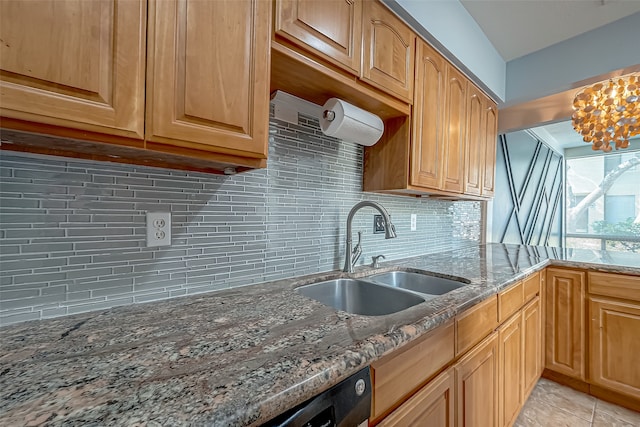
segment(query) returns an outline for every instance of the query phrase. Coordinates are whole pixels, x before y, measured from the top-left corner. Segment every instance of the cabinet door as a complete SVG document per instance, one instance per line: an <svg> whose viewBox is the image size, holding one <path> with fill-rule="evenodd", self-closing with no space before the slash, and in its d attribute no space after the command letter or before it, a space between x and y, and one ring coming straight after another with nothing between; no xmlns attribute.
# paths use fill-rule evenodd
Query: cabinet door
<svg viewBox="0 0 640 427"><path fill-rule="evenodd" d="M444 144L444 155L443 180L442 189L448 191L456 193L462 193L464 188L465 148L466 105L467 79L458 71L452 67L448 67L448 74L446 84L445 122L444 127L445 131Z"/></svg>
<svg viewBox="0 0 640 427"><path fill-rule="evenodd" d="M481 195L483 185L482 180L482 175L485 169L484 165L486 152L484 145L486 132L484 128L486 125L486 120L484 120L485 106L484 95L473 85L469 83L468 87L466 113L467 114L466 129L466 159L464 194Z"/></svg>
<svg viewBox="0 0 640 427"><path fill-rule="evenodd" d="M261 158L266 158L268 125L270 52L270 19L271 3L260 0L218 1L176 0L172 1L150 1L149 6L148 92L147 125L147 139L166 145Z"/></svg>
<svg viewBox="0 0 640 427"><path fill-rule="evenodd" d="M495 332L479 344L467 354L455 365L456 381L456 426L463 427L477 426L482 427L497 425L498 395L497 391L498 367L498 334Z"/></svg>
<svg viewBox="0 0 640 427"><path fill-rule="evenodd" d="M444 58L423 41L418 40L416 46L416 76L414 96L414 107L412 117L412 132L411 185L440 189L442 180L443 152L444 148L443 139L443 111L442 107L445 103L445 81L446 63Z"/></svg>
<svg viewBox="0 0 640 427"><path fill-rule="evenodd" d="M397 409L383 420L379 425L386 427L422 426L443 427L454 427L454 375L452 369L448 369L425 386Z"/></svg>
<svg viewBox="0 0 640 427"><path fill-rule="evenodd" d="M566 269L548 268L547 273L546 287L545 332L546 346L545 353L545 368L585 381L585 317L584 313L585 285L585 273Z"/></svg>
<svg viewBox="0 0 640 427"><path fill-rule="evenodd" d="M1 115L6 117L64 127L125 136L142 139L144 132L144 93L146 10L146 1L95 0L91 1L77 0L31 1L0 1L0 65Z"/></svg>
<svg viewBox="0 0 640 427"><path fill-rule="evenodd" d="M482 175L482 196L493 197L494 193L495 179L496 152L497 144L497 135L498 113L496 103L485 97L485 102L483 115L484 125L483 127L484 135L483 147L485 151L482 164L484 168Z"/></svg>
<svg viewBox="0 0 640 427"><path fill-rule="evenodd" d="M406 101L411 102L413 93L414 75L414 49L416 36L406 25L389 10L379 2L371 0L364 2L363 10L363 45L361 79L366 82Z"/></svg>
<svg viewBox="0 0 640 427"><path fill-rule="evenodd" d="M362 33L362 2L358 0L341 0L337 1L315 0L277 0L275 15L275 34L320 56L325 59L358 76L360 72Z"/></svg>
<svg viewBox="0 0 640 427"><path fill-rule="evenodd" d="M523 336L522 315L518 313L502 325L498 330L498 334L499 338L498 343L498 355L499 359L498 366L498 397L498 426L511 426L517 417L520 410L523 404L523 375L522 342Z"/></svg>
<svg viewBox="0 0 640 427"><path fill-rule="evenodd" d="M524 389L523 402L531 392L535 386L543 371L542 349L542 320L540 298L537 297L524 308L522 313L523 325L523 377Z"/></svg>
<svg viewBox="0 0 640 427"><path fill-rule="evenodd" d="M628 303L604 298L590 297L589 302L590 324L589 332L590 354L590 382L595 384L635 398L640 398L640 363L637 358L640 353L640 305L636 303Z"/></svg>

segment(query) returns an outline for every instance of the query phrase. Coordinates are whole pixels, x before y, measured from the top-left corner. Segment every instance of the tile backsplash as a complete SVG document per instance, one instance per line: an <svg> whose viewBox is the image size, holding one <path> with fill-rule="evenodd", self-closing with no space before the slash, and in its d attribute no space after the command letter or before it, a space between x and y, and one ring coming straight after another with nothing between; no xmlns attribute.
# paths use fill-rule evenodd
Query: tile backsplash
<svg viewBox="0 0 640 427"><path fill-rule="evenodd" d="M317 120L301 115L297 126L271 118L268 168L230 176L222 176L102 162L72 160L55 157L16 154L0 150L0 321L2 325L222 289L341 268L343 263L346 217L353 204L365 199L380 202L390 213L399 238L386 240L383 234L373 234L373 208L363 208L354 219L354 232L363 231L363 252L359 264L370 263L372 255L383 254L390 260L474 244L481 238L481 202L456 202L362 193L363 147L322 135ZM146 248L146 211L172 212L172 246L157 248ZM417 213L417 231L410 231L410 214Z"/></svg>

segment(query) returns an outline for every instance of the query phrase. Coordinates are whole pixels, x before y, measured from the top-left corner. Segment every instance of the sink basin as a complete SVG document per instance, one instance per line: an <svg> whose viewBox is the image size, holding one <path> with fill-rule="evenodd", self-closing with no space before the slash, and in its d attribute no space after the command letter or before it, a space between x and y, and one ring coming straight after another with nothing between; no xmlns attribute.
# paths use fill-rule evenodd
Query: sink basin
<svg viewBox="0 0 640 427"><path fill-rule="evenodd" d="M423 298L413 294L365 281L353 279L337 279L301 286L295 290L301 294L339 310L354 314L374 316L391 314L424 302Z"/></svg>
<svg viewBox="0 0 640 427"><path fill-rule="evenodd" d="M382 284L430 295L442 295L467 284L463 282L424 274L400 271L391 272L378 274L367 277L367 279Z"/></svg>

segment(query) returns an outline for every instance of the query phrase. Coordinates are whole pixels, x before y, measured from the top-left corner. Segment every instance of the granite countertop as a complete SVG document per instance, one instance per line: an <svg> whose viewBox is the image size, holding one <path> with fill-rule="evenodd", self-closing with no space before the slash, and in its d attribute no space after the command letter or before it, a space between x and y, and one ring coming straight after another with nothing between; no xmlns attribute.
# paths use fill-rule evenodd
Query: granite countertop
<svg viewBox="0 0 640 427"><path fill-rule="evenodd" d="M384 263L376 270L360 266L350 278L396 269L425 271L468 279L470 284L401 312L385 316L369 317L339 312L295 293L295 287L325 279L347 276L340 272L325 273L216 292L41 321L32 321L0 328L0 384L1 388L0 417L4 425L184 425L240 426L257 425L319 393L383 356L447 321L457 314L529 274L550 264L640 275L640 254L496 244L489 244Z"/></svg>

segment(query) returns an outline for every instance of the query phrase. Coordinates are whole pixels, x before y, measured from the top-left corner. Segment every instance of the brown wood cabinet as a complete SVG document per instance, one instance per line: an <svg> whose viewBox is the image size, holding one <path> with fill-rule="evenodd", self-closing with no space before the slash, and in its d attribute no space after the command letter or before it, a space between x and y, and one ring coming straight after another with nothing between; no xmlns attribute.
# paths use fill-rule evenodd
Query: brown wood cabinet
<svg viewBox="0 0 640 427"><path fill-rule="evenodd" d="M483 119L485 123L483 127L484 131L484 137L483 146L485 151L481 165L484 169L482 175L482 190L481 195L486 198L490 198L494 197L495 181L496 153L497 146L498 126L498 109L496 104L489 98L485 96L484 101Z"/></svg>
<svg viewBox="0 0 640 427"><path fill-rule="evenodd" d="M512 426L525 401L542 373L544 360L542 349L541 274L535 273L458 315L453 322L430 332L428 336L407 348L391 354L372 364L373 398L371 426L379 422L383 425L450 425L452 419L449 414L452 402L455 406L455 425ZM435 379L427 382L439 369L443 369L452 365ZM455 376L455 386L448 384L449 372ZM499 325L498 318L500 312L502 317ZM454 340L456 351L452 353Z"/></svg>
<svg viewBox="0 0 640 427"><path fill-rule="evenodd" d="M442 172L444 155L444 124L445 86L448 64L444 58L425 42L418 40L416 44L416 59L414 105L412 117L410 184L414 186L429 188L441 188L443 176Z"/></svg>
<svg viewBox="0 0 640 427"><path fill-rule="evenodd" d="M382 421L378 426L390 427L421 426L444 427L453 427L455 418L454 409L454 388L455 386L453 369L450 368L438 376Z"/></svg>
<svg viewBox="0 0 640 427"><path fill-rule="evenodd" d="M640 302L620 301L609 298L592 296L588 298L590 318L589 337L590 348L589 361L591 383L635 398L640 400L640 363L638 359L640 352Z"/></svg>
<svg viewBox="0 0 640 427"><path fill-rule="evenodd" d="M467 101L467 124L465 170L465 182L464 193L490 198L494 195L495 168L497 141L497 105L476 88L473 84L469 83Z"/></svg>
<svg viewBox="0 0 640 427"><path fill-rule="evenodd" d="M498 326L497 315L497 297L493 296L480 303L456 317L455 323L456 331L456 356L463 354L489 334Z"/></svg>
<svg viewBox="0 0 640 427"><path fill-rule="evenodd" d="M540 297L536 296L522 311L523 335L523 404L535 386L543 371L544 367L544 362L542 320L542 310Z"/></svg>
<svg viewBox="0 0 640 427"><path fill-rule="evenodd" d="M212 2L187 0L155 1L121 0L0 2L2 20L1 75L3 127L76 139L16 138L1 148L94 159L213 172L228 172L266 166L268 136L271 4L260 0Z"/></svg>
<svg viewBox="0 0 640 427"><path fill-rule="evenodd" d="M540 275L536 273L523 280L509 287L498 294L498 304L499 318L502 324L498 329L499 360L498 417L498 427L513 425L529 394L542 373L543 363L541 328L541 316L539 292ZM533 286L537 281L538 287Z"/></svg>
<svg viewBox="0 0 640 427"><path fill-rule="evenodd" d="M483 96L481 92L471 84L468 88L467 104L466 108L467 112L466 137L466 150L465 163L466 161L464 191L468 194L481 195L483 187L482 178L484 170L484 158L486 154L484 144L486 122L483 118L484 108Z"/></svg>
<svg viewBox="0 0 640 427"><path fill-rule="evenodd" d="M460 427L481 426L496 426L498 419L498 333L494 332L467 354L454 366L456 385L456 426Z"/></svg>
<svg viewBox="0 0 640 427"><path fill-rule="evenodd" d="M372 419L378 420L396 406L401 401L409 396L422 386L441 369L454 359L454 324L450 323L435 330L417 342L376 362L371 365L373 385L372 406Z"/></svg>
<svg viewBox="0 0 640 427"><path fill-rule="evenodd" d="M498 376L499 380L498 389L498 426L511 426L519 414L520 408L524 405L523 396L523 329L522 316L518 313L502 325L498 330L498 368L499 372Z"/></svg>
<svg viewBox="0 0 640 427"><path fill-rule="evenodd" d="M410 103L413 99L415 47L416 34L388 9L378 1L365 1L363 9L362 67L361 74L362 80L401 99Z"/></svg>
<svg viewBox="0 0 640 427"><path fill-rule="evenodd" d="M1 1L0 6L0 100L0 113L2 117L141 139L144 137L144 103L146 12L146 1L123 0L77 1L71 0Z"/></svg>
<svg viewBox="0 0 640 427"><path fill-rule="evenodd" d="M635 400L635 408L640 407L640 364L637 359L640 352L640 340L638 336L640 329L640 276L636 276L595 272L588 272L588 311L590 321L588 327L589 355L589 383L621 394Z"/></svg>
<svg viewBox="0 0 640 427"><path fill-rule="evenodd" d="M560 373L579 380L585 381L585 356L586 352L585 337L585 272L558 268L548 268L546 272L545 319L545 365L547 369Z"/></svg>
<svg viewBox="0 0 640 427"><path fill-rule="evenodd" d="M449 65L445 87L446 99L445 106L444 129L443 175L442 190L453 193L462 193L464 189L465 167L466 133L468 133L466 116L467 106L467 80L465 76L454 68Z"/></svg>
<svg viewBox="0 0 640 427"><path fill-rule="evenodd" d="M222 1L205 2L192 0L150 2L149 8L149 27L147 139L157 143L157 149L173 149L181 147L248 157L266 158L269 108L269 20L271 4L260 0L230 2ZM219 26L210 24L219 21Z"/></svg>
<svg viewBox="0 0 640 427"><path fill-rule="evenodd" d="M360 75L362 35L362 0L342 0L336 1L314 0L277 0L275 4L275 35L318 56L359 77Z"/></svg>
<svg viewBox="0 0 640 427"><path fill-rule="evenodd" d="M483 200L493 196L497 123L497 111L495 104L426 42L418 39L416 45L414 100L410 126L391 127L386 130L387 136L373 146L366 148L363 185L365 191L410 195L427 194L440 197Z"/></svg>

